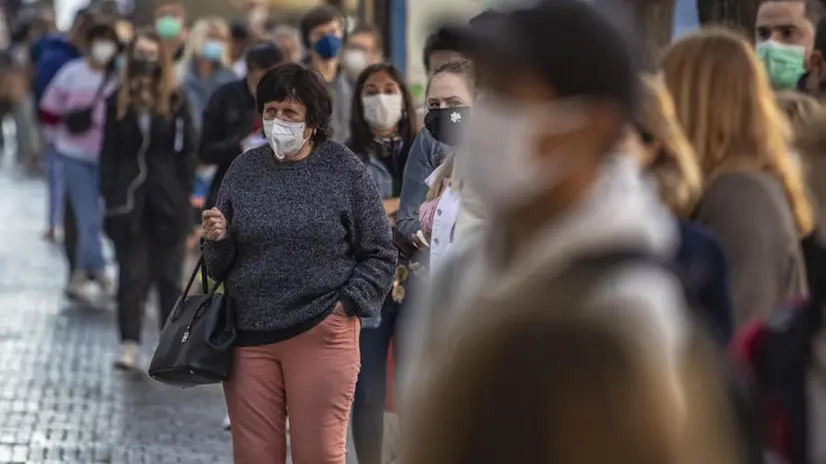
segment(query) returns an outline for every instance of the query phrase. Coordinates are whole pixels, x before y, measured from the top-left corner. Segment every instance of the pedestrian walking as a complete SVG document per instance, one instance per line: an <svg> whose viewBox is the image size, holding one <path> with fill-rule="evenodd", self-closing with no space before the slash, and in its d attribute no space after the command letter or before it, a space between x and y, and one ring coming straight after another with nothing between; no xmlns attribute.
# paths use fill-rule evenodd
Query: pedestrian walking
<svg viewBox="0 0 826 464"><path fill-rule="evenodd" d="M257 111L261 114L268 145L245 152L232 165L223 180L215 208L204 211L204 259L211 278L223 282L235 312L237 334L231 379L223 385L232 426L233 447L236 464L284 463L286 459L285 420L289 410L292 458L297 463L344 463L348 421L359 368L359 318L377 314L392 284L396 258L388 220L375 186L358 158L344 146L328 140L332 113L332 100L321 75L298 64L283 64L265 73L256 90Z"/></svg>
<svg viewBox="0 0 826 464"><path fill-rule="evenodd" d="M196 22L188 39L179 77L182 88L185 92L191 109L193 120L197 129L201 129L202 119L207 103L215 91L222 86L239 79L232 68L229 43L230 39L230 33L227 23L218 17L201 19Z"/></svg>
<svg viewBox="0 0 826 464"><path fill-rule="evenodd" d="M162 327L182 292L181 283L186 237L192 228L189 201L197 161L195 135L185 96L176 83L173 65L160 36L153 32L140 32L127 48L121 88L108 102L100 161L101 169L101 189L106 207L105 231L113 242L120 271L117 298L119 333L123 348L116 367L132 370L138 367L138 353L144 309L150 288L154 285L159 295L159 321Z"/></svg>
<svg viewBox="0 0 826 464"><path fill-rule="evenodd" d="M68 63L83 56L87 30L93 23L91 13L81 9L77 14L68 35L50 34L40 39L32 46L33 84L34 97L38 107L47 88L59 71ZM76 243L69 240L77 235L71 228L73 224L73 217L69 218L68 225L64 220L63 213L70 208L65 193L65 186L63 182L63 169L60 157L55 146L55 135L52 125L43 119L43 115L39 112L39 118L42 125L44 142L44 162L48 193L47 226L44 236L47 240L56 240L57 230L61 225L64 231L64 244L70 264L74 264ZM74 269L71 265L70 272ZM70 215L74 214L66 211Z"/></svg>
<svg viewBox="0 0 826 464"><path fill-rule="evenodd" d="M61 68L44 93L40 106L42 120L54 129L54 145L63 167L63 179L77 223L78 239L75 267L66 292L72 297L85 299L88 279L92 274L106 296L114 292L114 283L105 273L105 260L103 255L101 231L103 214L100 207L99 160L105 114L105 100L117 86L117 78L114 74L114 60L119 51L120 45L114 28L109 23L99 23L88 28L84 39L89 45L89 55L73 61Z"/></svg>
<svg viewBox="0 0 826 464"><path fill-rule="evenodd" d="M753 317L767 315L782 304L808 295L806 271L799 240L814 231L815 219L799 165L792 160L791 133L783 115L777 105L765 71L747 43L736 34L723 30L709 30L685 37L673 45L664 57L663 68L666 84L674 97L677 113L698 158L706 183L695 213L695 220L710 229L720 241L731 265L734 324L737 329Z"/></svg>
<svg viewBox="0 0 826 464"><path fill-rule="evenodd" d="M409 150L416 132L417 121L411 94L400 72L390 64L375 64L366 68L355 82L356 96L350 121L350 133L352 137L348 145L361 158L384 204L385 213L393 220L397 212L403 172ZM400 277L409 275L407 263L399 263L393 290L386 298L380 312L370 319L364 319L360 337L360 349L361 369L359 373L352 413L353 431L356 453L361 464L381 464L382 458L385 404L387 388L387 362L390 345L398 346L397 321L406 304L403 289L408 283Z"/></svg>

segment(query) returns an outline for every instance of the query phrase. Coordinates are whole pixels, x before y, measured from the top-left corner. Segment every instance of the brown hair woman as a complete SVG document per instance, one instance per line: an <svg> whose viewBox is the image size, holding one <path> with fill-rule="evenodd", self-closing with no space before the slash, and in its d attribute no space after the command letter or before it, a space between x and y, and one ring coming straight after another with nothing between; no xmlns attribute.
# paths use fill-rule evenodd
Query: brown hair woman
<svg viewBox="0 0 826 464"><path fill-rule="evenodd" d="M788 299L803 297L807 294L806 274L799 239L811 233L814 227L814 215L798 165L792 161L791 135L788 124L777 105L767 77L752 48L744 39L730 31L710 29L684 38L674 44L664 57L663 68L666 85L673 96L679 119L697 155L705 180L704 191L695 214L698 221L711 229L719 239L731 263L735 326L739 326L752 317L766 314Z"/></svg>

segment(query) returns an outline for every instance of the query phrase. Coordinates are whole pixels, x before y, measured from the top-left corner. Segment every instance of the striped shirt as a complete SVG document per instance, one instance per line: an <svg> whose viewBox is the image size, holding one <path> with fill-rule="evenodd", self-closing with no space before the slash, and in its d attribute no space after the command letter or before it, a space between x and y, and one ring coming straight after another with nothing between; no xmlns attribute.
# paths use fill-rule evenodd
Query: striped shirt
<svg viewBox="0 0 826 464"><path fill-rule="evenodd" d="M53 131L53 141L58 152L62 155L89 162L97 163L99 158L105 119L106 98L113 93L117 85L117 79L112 77L100 95L98 93L105 77L105 71L92 69L85 58L79 58L67 64L61 69L47 88L40 104L41 121ZM70 112L87 108L94 103L92 126L86 133L72 134L62 121Z"/></svg>

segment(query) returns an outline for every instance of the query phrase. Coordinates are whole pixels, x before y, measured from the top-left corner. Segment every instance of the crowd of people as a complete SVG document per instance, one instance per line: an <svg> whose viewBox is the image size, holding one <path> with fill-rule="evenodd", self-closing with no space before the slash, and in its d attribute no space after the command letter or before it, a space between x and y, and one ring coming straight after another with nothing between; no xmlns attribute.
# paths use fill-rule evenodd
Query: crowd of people
<svg viewBox="0 0 826 464"><path fill-rule="evenodd" d="M401 71L385 60L380 31L370 24L352 24L331 5L307 11L297 26L278 24L265 31L217 18L190 19L177 2L159 6L154 26L139 29L108 11L81 10L66 36L49 27L30 28L23 37L43 144L49 199L45 238L63 241L68 259L67 298L82 302L115 299L121 346L117 369L141 370L140 345L144 308L154 287L162 325L181 296L186 256L202 252L203 267L230 300L236 331L231 378L223 384L237 464L285 463L288 445L294 463L344 463L350 429L360 464L382 464L389 350L395 351L403 441L399 461L414 464L499 462L598 463L826 463L826 334L821 325L826 280L826 190L820 181L826 144L826 7L818 0L763 0L751 36L721 27L704 29L676 40L646 72L625 12L577 0L546 0L521 8L485 11L466 24L442 26L429 37L422 54L428 78L423 102L416 102ZM119 270L115 280L107 271L103 240L111 240Z"/></svg>

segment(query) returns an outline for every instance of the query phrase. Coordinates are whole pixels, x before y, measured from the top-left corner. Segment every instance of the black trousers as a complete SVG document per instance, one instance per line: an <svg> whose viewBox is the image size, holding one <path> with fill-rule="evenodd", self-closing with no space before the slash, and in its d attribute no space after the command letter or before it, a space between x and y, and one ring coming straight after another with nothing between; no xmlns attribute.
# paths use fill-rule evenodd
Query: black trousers
<svg viewBox="0 0 826 464"><path fill-rule="evenodd" d="M160 313L159 323L162 328L182 292L182 270L185 253L185 239L170 243L153 240L148 233L142 233L126 241L115 241L115 252L119 267L119 282L117 295L118 319L121 340L140 342L145 303L153 283L158 292L160 301Z"/></svg>

